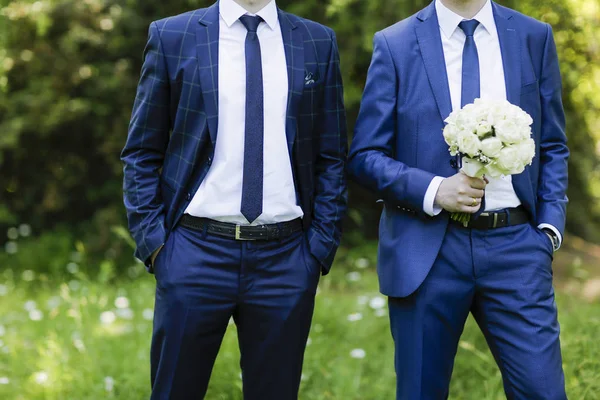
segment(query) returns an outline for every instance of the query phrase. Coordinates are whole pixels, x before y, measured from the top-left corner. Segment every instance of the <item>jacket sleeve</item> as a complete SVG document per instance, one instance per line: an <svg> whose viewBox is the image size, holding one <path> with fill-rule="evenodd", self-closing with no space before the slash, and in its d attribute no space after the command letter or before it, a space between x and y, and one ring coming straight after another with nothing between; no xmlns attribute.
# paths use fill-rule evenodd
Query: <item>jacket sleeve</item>
<svg viewBox="0 0 600 400"><path fill-rule="evenodd" d="M394 159L394 146L397 135L403 134L397 125L396 114L398 90L399 84L395 66L385 36L380 32L374 36L374 50L352 143L349 158L349 174L357 182L373 191L379 197L392 204L406 206L423 213L425 194L435 175L420 169L410 167Z"/></svg>
<svg viewBox="0 0 600 400"><path fill-rule="evenodd" d="M347 154L347 135L346 118L343 95L343 86L336 37L332 30L331 35L331 50L325 80L324 99L322 109L315 125L317 129L317 155L315 163L316 182L312 224L308 232L309 248L314 257L321 263L324 275L328 273L331 266L341 239L341 224L347 208L347 184L345 174L345 166Z"/></svg>
<svg viewBox="0 0 600 400"><path fill-rule="evenodd" d="M566 216L566 207L568 200L566 194L568 183L568 163L569 153L565 131L565 116L562 101L562 84L556 48L551 28L548 24L540 83L540 92L542 112L541 138L540 149L540 170L537 195L537 224L547 224L553 226L564 236Z"/></svg>
<svg viewBox="0 0 600 400"><path fill-rule="evenodd" d="M161 168L169 139L170 122L169 111L169 81L157 24L152 22L149 29L149 38L144 53L144 60L129 128L127 141L120 158L124 164L124 199L130 231L136 243L135 255L149 267L150 255L164 243L166 235L164 217L164 208L159 188Z"/></svg>

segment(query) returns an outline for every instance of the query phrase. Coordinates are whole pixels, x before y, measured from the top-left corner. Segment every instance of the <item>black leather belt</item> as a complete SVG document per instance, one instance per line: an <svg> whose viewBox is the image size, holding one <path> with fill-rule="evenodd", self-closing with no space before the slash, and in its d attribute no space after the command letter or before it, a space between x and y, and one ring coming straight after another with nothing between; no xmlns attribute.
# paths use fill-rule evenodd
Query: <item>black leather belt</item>
<svg viewBox="0 0 600 400"><path fill-rule="evenodd" d="M276 240L284 238L302 230L302 220L299 218L291 221L275 224L253 226L239 225L221 222L205 218L195 217L188 214L184 214L179 223L184 227L196 230L205 231L211 234L231 239L244 241L255 240Z"/></svg>
<svg viewBox="0 0 600 400"><path fill-rule="evenodd" d="M471 219L466 228L471 229L485 230L499 228L524 224L529 222L529 216L526 210L521 205L519 207L490 212L484 212L476 219ZM463 227L462 223L452 220L450 221Z"/></svg>

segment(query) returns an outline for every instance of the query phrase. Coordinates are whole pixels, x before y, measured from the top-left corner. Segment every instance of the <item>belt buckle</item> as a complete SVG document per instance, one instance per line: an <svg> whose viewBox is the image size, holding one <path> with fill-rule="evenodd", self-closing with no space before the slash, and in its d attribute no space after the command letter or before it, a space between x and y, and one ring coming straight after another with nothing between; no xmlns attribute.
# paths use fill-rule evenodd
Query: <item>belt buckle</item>
<svg viewBox="0 0 600 400"><path fill-rule="evenodd" d="M236 225L235 230L235 240L245 240L241 238L241 225Z"/></svg>
<svg viewBox="0 0 600 400"><path fill-rule="evenodd" d="M499 213L493 213L493 223L492 228L497 228L498 221L498 217Z"/></svg>
<svg viewBox="0 0 600 400"><path fill-rule="evenodd" d="M241 237L241 227L243 226L236 224L235 231L235 240L242 241L253 241L256 239L250 238L249 239Z"/></svg>

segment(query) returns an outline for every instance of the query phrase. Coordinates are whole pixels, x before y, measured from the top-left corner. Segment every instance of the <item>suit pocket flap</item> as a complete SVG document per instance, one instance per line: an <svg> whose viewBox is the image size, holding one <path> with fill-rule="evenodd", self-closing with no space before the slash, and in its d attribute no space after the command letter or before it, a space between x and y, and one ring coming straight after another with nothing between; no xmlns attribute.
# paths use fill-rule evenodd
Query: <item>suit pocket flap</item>
<svg viewBox="0 0 600 400"><path fill-rule="evenodd" d="M539 84L537 80L535 81L522 86L521 89L521 96L528 93L537 91L539 88Z"/></svg>

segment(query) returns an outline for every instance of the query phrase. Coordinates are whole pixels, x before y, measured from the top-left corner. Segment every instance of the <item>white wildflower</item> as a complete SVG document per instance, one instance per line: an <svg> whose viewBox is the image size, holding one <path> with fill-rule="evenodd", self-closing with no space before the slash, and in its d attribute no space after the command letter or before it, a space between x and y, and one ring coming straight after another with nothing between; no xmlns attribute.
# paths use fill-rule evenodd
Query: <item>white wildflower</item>
<svg viewBox="0 0 600 400"><path fill-rule="evenodd" d="M24 270L22 273L22 279L25 281L32 281L35 279L35 275L34 271L30 270Z"/></svg>
<svg viewBox="0 0 600 400"><path fill-rule="evenodd" d="M360 258L356 260L355 264L356 268L360 269L364 269L368 267L369 267L370 263L369 259L365 258Z"/></svg>
<svg viewBox="0 0 600 400"><path fill-rule="evenodd" d="M112 19L108 18L103 18L100 22L100 26L102 30L107 31L109 31L113 29L114 27L114 23Z"/></svg>
<svg viewBox="0 0 600 400"><path fill-rule="evenodd" d="M134 311L129 308L122 308L124 309L119 309L116 311L116 315L120 318L128 320L130 320L134 318Z"/></svg>
<svg viewBox="0 0 600 400"><path fill-rule="evenodd" d="M19 232L17 228L16 227L12 227L7 230L7 236L9 240L17 240L19 236Z"/></svg>
<svg viewBox="0 0 600 400"><path fill-rule="evenodd" d="M375 296L377 297L374 297L370 300L369 305L372 309L376 310L381 309L386 306L386 301L384 297L380 296Z"/></svg>
<svg viewBox="0 0 600 400"><path fill-rule="evenodd" d="M154 312L152 309L146 308L145 310L144 308L142 315L143 319L150 321L152 321L154 317Z"/></svg>
<svg viewBox="0 0 600 400"><path fill-rule="evenodd" d="M350 272L346 275L346 279L351 282L356 282L360 281L362 277L360 273L355 271L351 272Z"/></svg>
<svg viewBox="0 0 600 400"><path fill-rule="evenodd" d="M27 224L21 224L18 229L20 236L25 237L29 237L31 234L32 233L31 226Z"/></svg>
<svg viewBox="0 0 600 400"><path fill-rule="evenodd" d="M49 378L49 376L47 372L43 371L39 371L34 374L34 378L35 382L41 385L46 384Z"/></svg>
<svg viewBox="0 0 600 400"><path fill-rule="evenodd" d="M387 314L387 310L382 308L382 309L375 310L374 314L378 317L385 317Z"/></svg>
<svg viewBox="0 0 600 400"><path fill-rule="evenodd" d="M49 298L46 304L49 309L54 309L60 306L61 302L61 298L57 296L52 296L54 297Z"/></svg>
<svg viewBox="0 0 600 400"><path fill-rule="evenodd" d="M73 342L74 347L81 352L85 351L85 346L82 340L80 339L74 339Z"/></svg>
<svg viewBox="0 0 600 400"><path fill-rule="evenodd" d="M114 312L110 311L104 311L106 312L102 312L100 316L100 320L103 325L109 325L115 322L116 320L116 316Z"/></svg>
<svg viewBox="0 0 600 400"><path fill-rule="evenodd" d="M43 319L43 313L39 310L36 309L29 311L29 318L33 321L39 321Z"/></svg>
<svg viewBox="0 0 600 400"><path fill-rule="evenodd" d="M353 358L358 359L363 359L366 355L366 354L365 350L358 348L359 349L354 349L350 352L350 356Z"/></svg>
<svg viewBox="0 0 600 400"><path fill-rule="evenodd" d="M358 321L363 319L363 315L360 313L354 313L349 315L348 314L347 319L348 321L353 322Z"/></svg>
<svg viewBox="0 0 600 400"><path fill-rule="evenodd" d="M117 308L121 309L125 309L129 307L130 303L128 298L123 296L121 296L116 298L114 303Z"/></svg>
<svg viewBox="0 0 600 400"><path fill-rule="evenodd" d="M37 307L37 305L35 301L33 300L29 300L25 302L24 307L25 310L30 311L35 310Z"/></svg>
<svg viewBox="0 0 600 400"><path fill-rule="evenodd" d="M5 245L5 250L7 254L16 254L18 251L18 246L17 242L13 241L8 241Z"/></svg>
<svg viewBox="0 0 600 400"><path fill-rule="evenodd" d="M69 262L66 267L68 272L72 274L74 274L78 272L79 271L79 267L77 263L73 262Z"/></svg>
<svg viewBox="0 0 600 400"><path fill-rule="evenodd" d="M104 378L104 385L105 389L107 392L111 392L114 390L114 386L115 382L113 378L109 376L108 376Z"/></svg>

